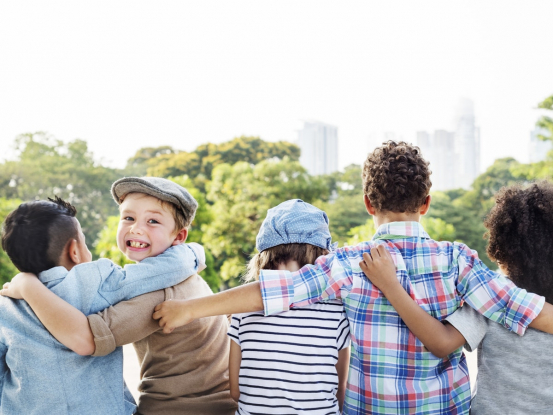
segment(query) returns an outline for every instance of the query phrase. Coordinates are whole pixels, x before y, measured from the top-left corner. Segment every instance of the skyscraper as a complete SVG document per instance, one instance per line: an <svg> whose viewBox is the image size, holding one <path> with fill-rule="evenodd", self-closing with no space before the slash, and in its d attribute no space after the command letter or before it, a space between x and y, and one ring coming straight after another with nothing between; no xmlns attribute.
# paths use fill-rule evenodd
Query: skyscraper
<svg viewBox="0 0 553 415"><path fill-rule="evenodd" d="M431 179L433 184L431 189L438 190L447 190L455 187L455 133L450 132L443 130L436 130L433 134L423 131L417 132L417 146L421 149L423 157L430 162L430 169L432 173Z"/></svg>
<svg viewBox="0 0 553 415"><path fill-rule="evenodd" d="M468 188L480 172L480 133L479 128L475 126L474 106L472 101L463 97L458 102L455 119L455 158L456 163L455 170L455 187Z"/></svg>
<svg viewBox="0 0 553 415"><path fill-rule="evenodd" d="M338 148L337 127L319 122L315 121L304 121L303 129L299 130L297 143L301 150L300 162L308 171L312 175L328 174L338 170Z"/></svg>
<svg viewBox="0 0 553 415"><path fill-rule="evenodd" d="M553 146L551 141L543 141L538 138L538 135L549 136L549 132L547 130L536 127L530 134L529 153L529 162L534 163L539 162L545 160L547 153L551 150Z"/></svg>

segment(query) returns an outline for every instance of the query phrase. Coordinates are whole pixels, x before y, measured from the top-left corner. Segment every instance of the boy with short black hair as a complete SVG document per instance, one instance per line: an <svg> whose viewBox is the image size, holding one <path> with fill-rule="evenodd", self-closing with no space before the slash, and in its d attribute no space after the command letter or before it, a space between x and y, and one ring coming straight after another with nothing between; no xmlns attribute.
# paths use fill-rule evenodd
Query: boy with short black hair
<svg viewBox="0 0 553 415"><path fill-rule="evenodd" d="M34 314L26 302L0 297L0 414L134 414L136 405L123 380L123 357L121 348L102 358L94 359L73 353L52 338L37 317L60 324L49 306L49 299L58 295L84 313L95 313L120 301L176 284L196 273L199 265L205 261L202 248L198 246L193 248L185 244L186 232L176 232L171 212L162 207L154 197L150 202L152 220L157 220L155 238L143 239L140 247L132 248L132 238L122 239L128 249L136 249L135 253L141 255L141 262L121 268L104 258L93 262L73 206L59 199L24 203L8 215L3 226L2 246L19 270L38 274L23 273L4 285L3 294L22 295L31 302L44 303L45 307ZM165 182L151 181L150 186L187 207L180 208L191 222L198 204L184 188ZM139 213L145 202L128 199L129 210ZM82 354L89 354L95 349L87 346L86 339L76 344ZM72 336L73 326L68 326L68 339Z"/></svg>
<svg viewBox="0 0 553 415"><path fill-rule="evenodd" d="M550 328L540 313L544 304L543 297L528 293L485 267L475 252L463 244L433 241L419 223L421 216L427 213L430 206L430 171L418 148L403 142L398 143L390 141L377 148L368 156L363 168L364 202L378 229L372 240L353 246L340 248L295 272L261 270L260 283L254 283L207 298L185 302L165 302L156 307L154 315L167 332L198 317L222 313L238 313L264 309L267 315L324 300L341 299L350 323L352 350L344 414L468 414L470 403L470 389L467 365L461 349L442 360L426 351L422 343L412 334L383 294L364 275L359 265L364 255L383 243L396 259L398 278L410 297L435 318L442 320L459 308L463 301L490 319L500 323L510 330L522 335L531 321L539 328ZM551 310L549 305L545 319L550 322Z"/></svg>
<svg viewBox="0 0 553 415"><path fill-rule="evenodd" d="M157 414L224 415L233 414L237 406L230 396L228 370L229 342L227 338L228 320L222 316L202 319L180 330L172 336L165 336L152 316L153 308L160 302L174 298L185 299L212 295L212 291L202 278L196 274L175 285L145 294L102 310L85 311L71 308L60 298L53 296L47 301L31 302L34 312L50 310L52 318L41 320L51 333L58 337L62 343L74 350L83 341L91 350L86 353L98 356L108 355L125 344L133 343L141 365L140 397L137 410L142 415ZM131 260L140 261L147 257L156 255L175 235L184 242L197 205L191 209L189 203L182 203L180 195L173 192L176 188L184 189L169 180L157 178L122 178L112 185L112 195L120 207L120 221L117 233L117 243L120 250ZM160 208L170 215L160 214ZM43 293L41 300L49 293ZM203 262L199 270L205 268Z"/></svg>

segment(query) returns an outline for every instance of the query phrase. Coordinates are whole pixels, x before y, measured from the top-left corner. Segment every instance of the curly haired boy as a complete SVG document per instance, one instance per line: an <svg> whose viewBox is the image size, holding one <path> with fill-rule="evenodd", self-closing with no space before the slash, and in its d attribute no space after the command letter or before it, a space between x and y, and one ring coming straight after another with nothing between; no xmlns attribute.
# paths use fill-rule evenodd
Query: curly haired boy
<svg viewBox="0 0 553 415"><path fill-rule="evenodd" d="M427 351L422 343L412 333L383 293L364 274L359 263L380 245L384 246L394 259L396 267L396 278L413 301L434 318L443 321L465 302L486 317L521 335L530 323L541 329L552 331L550 305L544 317L544 298L519 288L501 275L491 271L479 260L477 253L461 243L432 240L420 225L420 219L430 208L430 171L418 148L407 143L388 141L368 155L363 172L364 204L378 229L371 241L341 248L294 272L261 270L259 283L253 283L204 299L180 303L173 301L160 304L154 314L166 332L203 315L245 312L263 309L267 315L325 300L340 299L344 306L351 330L352 352L343 414L468 414L470 406L470 388L467 365L461 347L442 359Z"/></svg>
<svg viewBox="0 0 553 415"><path fill-rule="evenodd" d="M421 340L427 349L437 356L445 357L464 345L469 350L478 350L478 384L471 402L471 415L527 414L548 413L553 405L553 375L549 352L553 346L553 335L531 329L522 337L510 333L482 316L470 307L462 307L447 317L445 325L433 318L411 300L397 280L394 263L386 250L378 246L377 255L367 256L361 267L375 285L381 289L413 333ZM489 242L487 253L499 265L501 272L520 286L545 296L547 301L553 302L553 243L549 235L553 232L553 185L545 180L528 186L516 185L502 188L496 196L496 203L485 220Z"/></svg>

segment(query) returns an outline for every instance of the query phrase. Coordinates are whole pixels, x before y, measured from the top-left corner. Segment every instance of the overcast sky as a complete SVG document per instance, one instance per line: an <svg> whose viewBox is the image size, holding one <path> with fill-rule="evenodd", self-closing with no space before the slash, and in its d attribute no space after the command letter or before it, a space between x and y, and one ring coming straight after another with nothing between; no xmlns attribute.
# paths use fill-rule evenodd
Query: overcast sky
<svg viewBox="0 0 553 415"><path fill-rule="evenodd" d="M338 1L77 1L0 1L0 158L8 156L16 134L44 130L65 141L77 138L86 139L97 158L113 166L123 166L139 147L166 145L188 151L205 142L222 142L240 135L255 135L265 139L294 141L301 119L314 119L338 126L340 167L363 160L368 148L369 134L392 130L414 142L416 130L450 129L457 98L466 96L474 101L482 142L482 169L498 157L513 156L524 162L528 160L528 137L540 112L535 109L538 102L553 93L553 62L551 28L553 1L540 1Z"/></svg>

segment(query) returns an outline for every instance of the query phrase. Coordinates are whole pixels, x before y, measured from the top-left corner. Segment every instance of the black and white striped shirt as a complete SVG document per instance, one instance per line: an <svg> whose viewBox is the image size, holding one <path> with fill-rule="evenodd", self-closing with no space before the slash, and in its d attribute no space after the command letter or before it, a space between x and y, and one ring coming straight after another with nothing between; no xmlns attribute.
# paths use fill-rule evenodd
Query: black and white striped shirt
<svg viewBox="0 0 553 415"><path fill-rule="evenodd" d="M338 360L338 351L349 346L349 325L341 302L332 301L289 310L280 314L264 317L263 312L234 315L228 333L232 340L241 346L242 358L239 377L240 398L237 414L243 415L266 414L292 414L305 413L327 415L339 414L338 402L336 397L338 378L335 366Z"/></svg>

